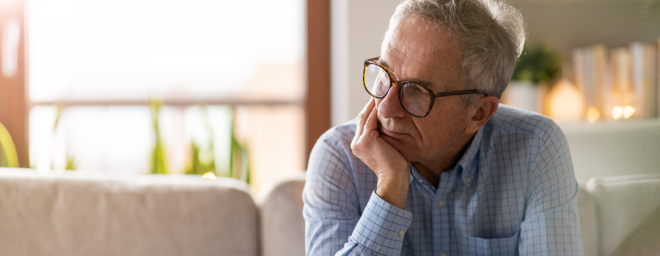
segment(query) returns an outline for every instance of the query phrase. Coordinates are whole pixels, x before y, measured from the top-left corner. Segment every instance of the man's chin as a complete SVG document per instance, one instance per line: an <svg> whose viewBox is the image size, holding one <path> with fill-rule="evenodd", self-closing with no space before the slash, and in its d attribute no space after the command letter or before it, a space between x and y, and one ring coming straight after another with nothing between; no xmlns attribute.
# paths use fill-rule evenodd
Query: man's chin
<svg viewBox="0 0 660 256"><path fill-rule="evenodd" d="M381 133L380 136L382 139L390 145L401 154L404 158L408 159L407 154L409 151L404 143L400 140Z"/></svg>

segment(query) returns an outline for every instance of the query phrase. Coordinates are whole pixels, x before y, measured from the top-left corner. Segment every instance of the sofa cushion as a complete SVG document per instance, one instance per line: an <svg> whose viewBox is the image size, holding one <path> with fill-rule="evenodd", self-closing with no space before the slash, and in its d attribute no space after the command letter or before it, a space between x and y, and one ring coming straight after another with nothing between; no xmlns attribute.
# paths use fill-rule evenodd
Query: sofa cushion
<svg viewBox="0 0 660 256"><path fill-rule="evenodd" d="M305 255L305 223L302 214L303 207L302 194L305 182L305 172L284 181L272 183L262 189L257 199L257 204L260 211L261 234L262 256L288 256Z"/></svg>
<svg viewBox="0 0 660 256"><path fill-rule="evenodd" d="M598 215L599 250L601 255L611 255L625 244L637 246L639 251L646 252L657 250L660 241L652 237L635 234L643 233L647 225L653 225L660 217L657 213L660 206L660 175L636 175L608 178L596 178L589 181L587 188L594 198Z"/></svg>
<svg viewBox="0 0 660 256"><path fill-rule="evenodd" d="M640 226L621 242L617 249L611 255L624 256L655 256L660 255L660 206L655 211L648 216L640 225Z"/></svg>
<svg viewBox="0 0 660 256"><path fill-rule="evenodd" d="M0 255L213 255L237 255L254 256L258 255L257 238L257 210L245 183L230 179L204 180L194 176L160 176L104 175L97 173L69 173L53 175L40 175L33 171L0 169L0 251Z"/></svg>
<svg viewBox="0 0 660 256"><path fill-rule="evenodd" d="M597 219L595 202L593 198L586 189L586 185L581 182L577 198L580 222L581 233L583 244L583 251L585 256L598 256L598 240Z"/></svg>

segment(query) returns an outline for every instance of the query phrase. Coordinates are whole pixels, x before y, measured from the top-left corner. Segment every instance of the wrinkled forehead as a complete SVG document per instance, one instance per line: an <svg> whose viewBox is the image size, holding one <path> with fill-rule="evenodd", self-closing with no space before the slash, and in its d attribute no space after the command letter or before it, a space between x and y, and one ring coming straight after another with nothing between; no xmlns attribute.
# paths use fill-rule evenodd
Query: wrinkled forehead
<svg viewBox="0 0 660 256"><path fill-rule="evenodd" d="M381 56L385 48L385 46L393 40L412 36L416 34L426 35L428 37L433 34L439 34L443 37L445 37L454 43L457 43L457 32L452 29L448 26L443 25L436 22L432 22L425 18L424 17L412 15L412 16L403 17L394 21L390 22L389 26L381 46Z"/></svg>
<svg viewBox="0 0 660 256"><path fill-rule="evenodd" d="M459 49L451 39L449 31L446 27L432 24L420 18L407 18L402 20L397 25L385 38L381 52L382 60L386 62L401 79L411 76L415 78L434 80L438 79L437 75L443 75L442 80L451 79L459 72L462 60L462 56Z"/></svg>

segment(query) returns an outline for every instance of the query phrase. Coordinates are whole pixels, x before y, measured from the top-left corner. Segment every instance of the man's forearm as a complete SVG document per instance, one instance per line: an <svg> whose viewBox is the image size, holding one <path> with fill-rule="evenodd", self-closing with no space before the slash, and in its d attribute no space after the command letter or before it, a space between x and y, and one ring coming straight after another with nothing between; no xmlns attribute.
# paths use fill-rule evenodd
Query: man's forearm
<svg viewBox="0 0 660 256"><path fill-rule="evenodd" d="M375 193L381 198L388 203L400 209L405 209L405 207L409 186L410 182L409 177L403 177L381 178L379 177Z"/></svg>

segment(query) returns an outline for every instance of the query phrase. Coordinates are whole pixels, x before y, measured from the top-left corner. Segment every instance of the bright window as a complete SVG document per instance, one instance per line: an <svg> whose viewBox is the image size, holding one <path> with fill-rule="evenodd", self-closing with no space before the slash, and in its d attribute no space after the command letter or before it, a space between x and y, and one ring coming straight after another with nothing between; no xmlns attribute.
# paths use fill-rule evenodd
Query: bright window
<svg viewBox="0 0 660 256"><path fill-rule="evenodd" d="M30 164L38 169L65 168L68 158L74 158L76 169L145 173L149 172L149 158L154 142L150 108L146 103L149 99L163 100L166 104L159 115L160 134L165 146L168 165L172 173L182 173L190 160L191 142L202 146L209 141L204 122L210 122L214 135L216 169L221 170L228 163L228 135L232 122L240 142L248 147L253 182L257 187L276 176L304 169L304 111L301 105L304 99L304 2L300 0L269 1L147 0L28 0L26 13L27 34L29 97L33 106L30 112ZM57 128L53 129L59 103L65 106ZM222 104L235 104L233 110ZM203 112L198 104L208 105Z"/></svg>

